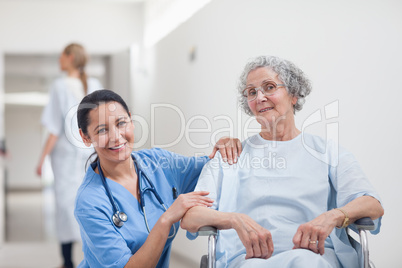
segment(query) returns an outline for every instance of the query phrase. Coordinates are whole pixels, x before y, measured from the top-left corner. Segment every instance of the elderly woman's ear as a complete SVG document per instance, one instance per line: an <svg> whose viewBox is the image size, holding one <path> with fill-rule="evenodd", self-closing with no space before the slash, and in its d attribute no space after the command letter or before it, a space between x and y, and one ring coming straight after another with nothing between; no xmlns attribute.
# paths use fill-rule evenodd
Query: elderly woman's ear
<svg viewBox="0 0 402 268"><path fill-rule="evenodd" d="M295 106L298 100L299 99L295 96L292 97L292 102L293 106Z"/></svg>

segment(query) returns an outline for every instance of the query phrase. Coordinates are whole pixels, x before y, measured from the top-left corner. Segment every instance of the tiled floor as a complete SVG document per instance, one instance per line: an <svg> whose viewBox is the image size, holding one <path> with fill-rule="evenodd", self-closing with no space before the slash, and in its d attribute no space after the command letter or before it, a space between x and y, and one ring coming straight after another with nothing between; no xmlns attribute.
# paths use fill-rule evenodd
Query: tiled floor
<svg viewBox="0 0 402 268"><path fill-rule="evenodd" d="M6 235L7 242L0 248L0 268L53 268L60 267L61 261L58 244L55 237L54 212L54 202L52 188L47 188L43 192L39 191L12 192L7 194L6 221L7 226ZM186 260L172 254L171 258L170 267L177 268L182 268L195 267ZM75 264L79 263L83 257L80 244L74 245L73 254Z"/></svg>

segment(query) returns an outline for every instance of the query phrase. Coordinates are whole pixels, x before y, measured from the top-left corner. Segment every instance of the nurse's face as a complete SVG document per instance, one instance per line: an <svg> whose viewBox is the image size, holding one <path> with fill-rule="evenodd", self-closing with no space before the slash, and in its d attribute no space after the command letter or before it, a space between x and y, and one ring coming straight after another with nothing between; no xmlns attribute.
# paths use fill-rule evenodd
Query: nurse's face
<svg viewBox="0 0 402 268"><path fill-rule="evenodd" d="M59 62L61 71L67 71L71 68L73 59L73 55L72 54L68 55L63 52L60 56L59 58Z"/></svg>
<svg viewBox="0 0 402 268"><path fill-rule="evenodd" d="M92 144L94 147L101 161L107 161L118 162L123 161L130 157L133 149L134 141L134 126L130 116L120 103L116 102L110 102L99 105L97 108L90 111L89 116L88 135L84 141L87 145Z"/></svg>

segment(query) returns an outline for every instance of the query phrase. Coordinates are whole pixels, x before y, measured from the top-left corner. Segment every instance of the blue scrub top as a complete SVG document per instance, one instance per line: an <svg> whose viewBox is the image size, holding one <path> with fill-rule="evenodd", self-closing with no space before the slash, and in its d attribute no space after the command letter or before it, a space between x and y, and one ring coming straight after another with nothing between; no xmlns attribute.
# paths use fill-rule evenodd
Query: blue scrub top
<svg viewBox="0 0 402 268"><path fill-rule="evenodd" d="M145 222L141 207L136 198L126 189L121 185L107 178L106 179L113 196L121 211L127 213L128 219L120 229L112 223L113 208L109 200L101 179L100 175L94 172L95 166L91 165L88 169L83 182L78 191L76 199L75 216L79 224L83 245L84 259L78 267L124 267L135 252L143 245L149 234L146 228ZM145 173L152 182L167 208L174 202L172 188L176 186L177 194L187 193L194 190L199 175L204 165L208 161L208 157L186 157L160 149L149 149L132 153L138 164L139 168ZM164 211L162 207L153 195L148 190L145 195L146 210L149 227L151 230ZM174 237L167 240L157 267L169 267L171 244ZM176 231L179 227L179 222L175 223ZM143 187L147 187L147 183L143 183ZM172 226L170 234L174 233Z"/></svg>

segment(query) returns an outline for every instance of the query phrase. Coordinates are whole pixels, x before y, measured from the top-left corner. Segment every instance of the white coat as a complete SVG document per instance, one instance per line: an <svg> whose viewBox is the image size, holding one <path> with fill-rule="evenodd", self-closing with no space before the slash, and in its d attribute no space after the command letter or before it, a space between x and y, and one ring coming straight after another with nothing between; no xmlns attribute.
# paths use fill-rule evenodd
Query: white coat
<svg viewBox="0 0 402 268"><path fill-rule="evenodd" d="M56 230L58 239L62 243L66 243L80 240L80 234L78 225L75 220L73 212L76 193L80 185L85 174L85 164L88 158L93 151L93 148L89 148L84 145L80 137L77 122L76 113L78 105L84 96L84 91L82 83L79 79L75 78L66 77L55 80L51 87L49 101L43 112L41 121L51 134L58 136L57 141L50 155L52 169L54 174L54 182L56 206ZM103 87L97 79L88 78L88 94Z"/></svg>

